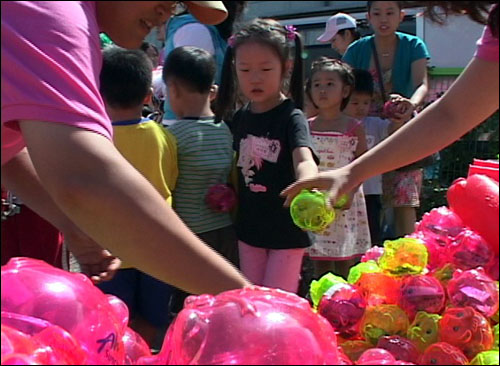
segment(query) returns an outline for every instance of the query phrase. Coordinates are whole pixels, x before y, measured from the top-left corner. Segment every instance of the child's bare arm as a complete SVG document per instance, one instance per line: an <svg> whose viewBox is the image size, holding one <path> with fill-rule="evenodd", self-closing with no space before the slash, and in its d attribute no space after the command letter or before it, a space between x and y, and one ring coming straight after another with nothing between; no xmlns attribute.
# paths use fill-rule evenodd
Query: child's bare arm
<svg viewBox="0 0 500 366"><path fill-rule="evenodd" d="M299 147L294 149L292 154L296 179L301 179L308 178L314 176L318 173L318 169L317 165L314 160L310 148L306 147Z"/></svg>
<svg viewBox="0 0 500 366"><path fill-rule="evenodd" d="M161 280L193 293L213 293L245 286L249 283L236 269L215 252L201 242L184 224L150 183L123 158L109 140L98 134L78 128L59 124L34 121L21 121L20 125L34 165L49 194L68 217L95 240L127 262L136 264L137 268Z"/></svg>

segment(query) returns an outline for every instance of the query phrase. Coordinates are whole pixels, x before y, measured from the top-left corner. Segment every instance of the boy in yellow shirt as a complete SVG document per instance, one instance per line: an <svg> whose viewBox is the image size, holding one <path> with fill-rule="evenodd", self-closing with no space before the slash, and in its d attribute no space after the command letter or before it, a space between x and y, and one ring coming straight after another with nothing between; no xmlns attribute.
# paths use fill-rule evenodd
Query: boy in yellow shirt
<svg viewBox="0 0 500 366"><path fill-rule="evenodd" d="M103 65L100 76L100 91L105 103L107 113L112 121L115 145L121 154L151 183L170 205L172 204L172 193L178 176L176 139L171 133L153 120L142 118L142 107L151 96L152 72L152 65L145 53L139 50L127 50L116 47L109 47L103 51ZM131 325L146 341L151 347L166 328L169 320L167 309L172 287L132 267L133 263L124 263L113 279L98 286L104 291L119 297L126 303L130 311Z"/></svg>

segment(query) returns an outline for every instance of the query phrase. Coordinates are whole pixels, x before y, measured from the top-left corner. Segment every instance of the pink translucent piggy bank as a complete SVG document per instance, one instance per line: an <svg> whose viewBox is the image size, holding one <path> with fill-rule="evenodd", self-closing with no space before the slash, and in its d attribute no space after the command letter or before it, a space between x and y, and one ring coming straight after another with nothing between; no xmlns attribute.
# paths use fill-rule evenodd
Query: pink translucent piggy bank
<svg viewBox="0 0 500 366"><path fill-rule="evenodd" d="M420 359L419 364L424 365L468 365L468 360L467 358L460 349L448 343L444 342L441 342L430 345L426 350Z"/></svg>
<svg viewBox="0 0 500 366"><path fill-rule="evenodd" d="M463 223L459 216L449 209L443 206L432 210L422 216L422 220L417 224L415 233L410 236L423 240L429 252L429 260L428 265L430 269L439 268L449 260L447 247L451 244L456 236L465 228Z"/></svg>
<svg viewBox="0 0 500 366"><path fill-rule="evenodd" d="M41 319L31 317L24 315L5 312L2 312L1 316L2 328L2 364L10 364L19 358L23 359L27 362L36 362L37 364L56 365L81 365L86 363L87 357L84 351L78 342L68 333L61 328Z"/></svg>
<svg viewBox="0 0 500 366"><path fill-rule="evenodd" d="M127 327L124 336L122 337L122 341L124 345L125 351L125 365L135 365L141 357L150 357L152 356L148 345L142 337L131 328Z"/></svg>
<svg viewBox="0 0 500 366"><path fill-rule="evenodd" d="M401 286L399 304L402 309L406 311L410 318L413 318L418 311L424 311L428 313L439 313L443 308L445 303L446 295L442 285L436 278L424 275L418 275L416 276L410 276L404 279Z"/></svg>
<svg viewBox="0 0 500 366"><path fill-rule="evenodd" d="M339 364L336 337L331 326L324 318L313 312L306 300L287 292L255 286L237 290L228 291L215 296L207 295L187 297L185 306L167 332L161 352L157 357L156 364L226 365L241 364L268 365L314 364L318 365Z"/></svg>
<svg viewBox="0 0 500 366"><path fill-rule="evenodd" d="M236 194L233 188L226 184L217 184L210 187L205 198L207 205L213 210L217 212L229 212L233 208L236 203Z"/></svg>
<svg viewBox="0 0 500 366"><path fill-rule="evenodd" d="M429 212L424 214L421 221L418 223L415 231L420 231L439 241L443 242L444 244L448 244L453 238L461 232L464 227L463 222L459 216L445 206L433 209Z"/></svg>
<svg viewBox="0 0 500 366"><path fill-rule="evenodd" d="M351 338L359 333L359 323L364 314L366 306L366 302L361 292L356 286L348 284L338 284L331 287L324 295L321 299L318 309L319 314L326 318L337 332L346 339Z"/></svg>
<svg viewBox="0 0 500 366"><path fill-rule="evenodd" d="M440 319L439 339L461 349L465 355L470 359L474 358L479 353L491 349L494 343L493 333L490 325L487 319L477 311L470 307L463 308L449 308L445 311L441 320Z"/></svg>
<svg viewBox="0 0 500 366"><path fill-rule="evenodd" d="M486 275L482 268L464 271L457 270L454 274L453 278L449 281L447 290L450 301L454 306L459 307L471 306L488 318L494 315L499 310L499 297L496 282Z"/></svg>
<svg viewBox="0 0 500 366"><path fill-rule="evenodd" d="M377 262L384 252L384 247L375 246L366 251L366 253L361 257L361 262L366 262L370 260Z"/></svg>
<svg viewBox="0 0 500 366"><path fill-rule="evenodd" d="M384 349L378 348L373 348L366 351L361 355L355 365L392 365L396 364L396 359L391 353Z"/></svg>
<svg viewBox="0 0 500 366"><path fill-rule="evenodd" d="M87 354L87 364L123 364L125 355L122 340L123 332L128 316L125 305L114 297L108 297L104 294L83 274L70 273L53 267L42 261L28 258L13 258L1 269L1 310L5 311L27 315L45 320L66 330L78 341Z"/></svg>
<svg viewBox="0 0 500 366"><path fill-rule="evenodd" d="M484 268L488 266L493 260L494 255L486 241L478 234L469 230L463 230L455 239L449 251L449 261L454 264L457 268L465 270L469 269L473 269L480 266Z"/></svg>
<svg viewBox="0 0 500 366"><path fill-rule="evenodd" d="M377 344L377 348L385 349L391 353L395 358L397 360L409 362L416 364L419 360L420 354L417 348L411 341L406 338L399 336L387 336L380 338Z"/></svg>

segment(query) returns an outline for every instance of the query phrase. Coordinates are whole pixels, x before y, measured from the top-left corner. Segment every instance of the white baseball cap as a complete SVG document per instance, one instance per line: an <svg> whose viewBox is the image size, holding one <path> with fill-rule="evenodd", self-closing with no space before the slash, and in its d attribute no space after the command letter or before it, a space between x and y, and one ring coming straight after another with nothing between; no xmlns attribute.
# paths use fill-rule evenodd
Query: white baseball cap
<svg viewBox="0 0 500 366"><path fill-rule="evenodd" d="M330 42L332 39L340 30L356 28L357 27L356 23L356 19L349 15L344 13L337 13L337 14L329 18L326 24L325 32L320 36L316 39L320 42Z"/></svg>

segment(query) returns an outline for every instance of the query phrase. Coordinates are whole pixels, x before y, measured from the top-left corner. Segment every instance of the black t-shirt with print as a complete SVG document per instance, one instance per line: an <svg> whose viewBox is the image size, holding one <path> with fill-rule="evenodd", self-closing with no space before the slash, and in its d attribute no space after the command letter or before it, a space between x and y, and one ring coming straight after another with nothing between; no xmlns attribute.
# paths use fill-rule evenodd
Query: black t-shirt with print
<svg viewBox="0 0 500 366"><path fill-rule="evenodd" d="M292 153L296 147L310 147L317 164L319 161L313 147L308 124L306 119L301 110L296 109L292 101L288 99L271 110L263 113L252 113L248 106L244 107L235 114L231 127L234 137L234 148L237 153L239 207L236 224L238 239L252 246L270 249L281 249L304 248L312 244L311 235L303 231L294 224L290 215L289 208L283 207L284 199L279 195L282 190L296 180L293 164Z"/></svg>

